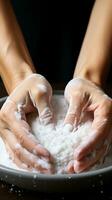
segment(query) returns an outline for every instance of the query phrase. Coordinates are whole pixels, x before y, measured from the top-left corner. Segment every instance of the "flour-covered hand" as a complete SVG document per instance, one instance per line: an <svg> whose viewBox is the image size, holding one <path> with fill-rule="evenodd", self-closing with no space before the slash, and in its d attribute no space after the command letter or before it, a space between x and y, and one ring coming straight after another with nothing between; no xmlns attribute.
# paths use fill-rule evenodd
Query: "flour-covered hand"
<svg viewBox="0 0 112 200"><path fill-rule="evenodd" d="M110 145L112 141L112 130L111 132L112 126L112 99L106 94L105 94L103 90L90 81L80 78L73 78L68 84L65 89L65 97L68 102L69 106L68 111L65 118L65 124L69 125L68 127L72 129L70 130L74 130L77 128L81 121L81 116L82 112L90 112L93 114L93 118L91 130L88 137L86 141L84 141L75 149L74 150L74 156L73 160L69 163L67 167L67 171L71 173L76 172L78 173L87 169L107 154Z"/></svg>
<svg viewBox="0 0 112 200"><path fill-rule="evenodd" d="M52 89L50 85L46 79L42 76L38 74L32 74L22 81L13 91L8 97L1 109L0 114L0 134L4 141L12 159L19 167L31 169L33 168L40 172L45 173L52 173L52 157L48 151L44 148L34 136L31 131L31 129L26 119L26 113L30 113L31 112L35 109L37 109L39 116L40 121L45 125L49 123L52 123L53 118L53 114L51 104L52 93Z"/></svg>

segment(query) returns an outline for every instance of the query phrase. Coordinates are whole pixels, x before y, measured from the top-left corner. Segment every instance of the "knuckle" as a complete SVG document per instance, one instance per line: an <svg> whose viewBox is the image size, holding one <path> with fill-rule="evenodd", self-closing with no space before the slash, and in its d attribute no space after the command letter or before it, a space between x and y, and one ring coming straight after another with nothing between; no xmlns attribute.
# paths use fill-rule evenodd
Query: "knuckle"
<svg viewBox="0 0 112 200"><path fill-rule="evenodd" d="M24 145L25 141L25 138L23 134L20 134L19 136L20 144L23 145Z"/></svg>
<svg viewBox="0 0 112 200"><path fill-rule="evenodd" d="M36 92L35 96L37 101L42 100L40 99L45 98L49 100L50 99L51 99L52 94L51 90L50 90L46 87L44 87L44 89L37 88L36 91Z"/></svg>
<svg viewBox="0 0 112 200"><path fill-rule="evenodd" d="M39 99L46 95L47 93L47 88L45 89L41 89L38 85L37 89L38 89L36 93L37 98Z"/></svg>
<svg viewBox="0 0 112 200"><path fill-rule="evenodd" d="M35 74L33 74L29 77L29 81L30 80L32 84L36 83L39 84L37 83L46 84L48 82L45 77L39 74L33 73Z"/></svg>
<svg viewBox="0 0 112 200"><path fill-rule="evenodd" d="M83 80L76 78L78 79L72 79L68 84L66 88L67 90L75 88L78 90L80 89L81 91L84 85Z"/></svg>
<svg viewBox="0 0 112 200"><path fill-rule="evenodd" d="M70 81L67 85L65 89L64 95L67 100L69 101L71 99L75 100L74 99L77 101L79 98L79 100L83 98L84 98L85 94L85 89L84 85L83 80L78 79L74 79Z"/></svg>
<svg viewBox="0 0 112 200"><path fill-rule="evenodd" d="M14 154L19 158L21 157L21 148L18 148L14 147L13 150Z"/></svg>
<svg viewBox="0 0 112 200"><path fill-rule="evenodd" d="M38 79L43 80L41 81L45 80L45 77L39 74L34 73L34 74L31 75L30 78L31 79L36 81Z"/></svg>
<svg viewBox="0 0 112 200"><path fill-rule="evenodd" d="M48 96L51 97L52 95L52 88L48 81L42 76L37 74L33 74L35 75L32 75L31 79L32 85L31 83L30 96L32 96L32 98L40 99L44 97L44 96ZM34 84L35 82L35 86Z"/></svg>

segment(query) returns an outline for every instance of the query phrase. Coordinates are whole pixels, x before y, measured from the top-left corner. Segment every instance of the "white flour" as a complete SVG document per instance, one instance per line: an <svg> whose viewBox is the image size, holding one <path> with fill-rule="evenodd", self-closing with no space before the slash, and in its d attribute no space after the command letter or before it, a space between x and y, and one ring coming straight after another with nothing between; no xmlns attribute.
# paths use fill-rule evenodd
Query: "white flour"
<svg viewBox="0 0 112 200"><path fill-rule="evenodd" d="M68 106L62 95L54 95L53 98L52 105L53 103L53 108L55 115L55 127L49 126L42 126L37 115L33 114L32 114L28 117L28 121L30 124L32 128L33 133L34 133L42 145L48 149L53 156L55 160L55 165L56 173L65 173L66 166L69 161L73 158L73 153L75 148L80 144L82 140L86 140L91 130L91 120L86 118L86 123L83 123L78 129L78 130L70 132L67 127L63 129L63 121L67 111ZM6 151L5 146L1 138L0 139L0 164L4 165L9 167L18 169L18 168L12 161ZM111 150L110 152L102 165L99 163L90 169L92 170L106 166L111 165L112 163L112 159L111 152L112 154Z"/></svg>

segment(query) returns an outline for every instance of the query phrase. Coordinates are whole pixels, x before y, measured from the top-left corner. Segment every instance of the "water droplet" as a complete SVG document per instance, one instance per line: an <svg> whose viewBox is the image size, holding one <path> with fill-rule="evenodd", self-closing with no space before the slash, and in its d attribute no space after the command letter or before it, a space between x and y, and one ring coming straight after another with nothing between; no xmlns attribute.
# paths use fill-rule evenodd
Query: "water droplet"
<svg viewBox="0 0 112 200"><path fill-rule="evenodd" d="M93 184L92 186L94 189L95 185L95 184Z"/></svg>
<svg viewBox="0 0 112 200"><path fill-rule="evenodd" d="M35 173L33 177L34 177L35 180L37 177L37 175Z"/></svg>
<svg viewBox="0 0 112 200"><path fill-rule="evenodd" d="M14 190L15 189L11 188L8 190L12 193Z"/></svg>

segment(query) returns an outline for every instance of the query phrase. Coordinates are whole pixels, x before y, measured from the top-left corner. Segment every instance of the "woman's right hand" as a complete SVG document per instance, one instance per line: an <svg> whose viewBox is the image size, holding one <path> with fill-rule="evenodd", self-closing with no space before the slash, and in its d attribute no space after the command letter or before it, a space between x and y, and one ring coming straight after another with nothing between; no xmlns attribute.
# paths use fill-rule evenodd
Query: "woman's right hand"
<svg viewBox="0 0 112 200"><path fill-rule="evenodd" d="M34 136L31 132L31 129L29 125L26 120L26 113L30 113L35 107L38 111L40 122L44 124L52 123L53 119L53 114L51 104L52 93L52 89L50 85L46 79L42 76L38 74L33 74L29 76L18 85L8 97L1 109L0 114L0 134L2 138L6 145L7 149L10 154L10 155L13 160L19 167L27 169L34 169L42 173L53 173L52 158L52 157L48 151L48 150L44 148Z"/></svg>

